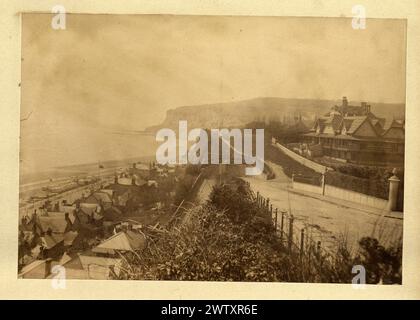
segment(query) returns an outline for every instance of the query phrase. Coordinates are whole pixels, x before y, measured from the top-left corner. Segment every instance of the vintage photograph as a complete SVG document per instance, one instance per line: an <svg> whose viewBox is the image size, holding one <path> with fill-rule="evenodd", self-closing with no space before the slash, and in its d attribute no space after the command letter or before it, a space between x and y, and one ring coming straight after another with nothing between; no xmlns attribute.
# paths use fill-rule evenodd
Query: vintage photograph
<svg viewBox="0 0 420 320"><path fill-rule="evenodd" d="M57 8L56 13L24 13L21 22L20 184L19 189L18 263L17 277L23 279L69 279L282 282L364 284L402 284L406 75L406 20L333 17L212 16L186 15L71 14Z"/></svg>

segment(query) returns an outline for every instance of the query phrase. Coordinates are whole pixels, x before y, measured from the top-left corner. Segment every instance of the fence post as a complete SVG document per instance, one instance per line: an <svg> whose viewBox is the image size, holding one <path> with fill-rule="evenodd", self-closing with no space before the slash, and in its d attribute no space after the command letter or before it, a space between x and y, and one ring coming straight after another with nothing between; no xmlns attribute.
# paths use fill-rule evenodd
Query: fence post
<svg viewBox="0 0 420 320"><path fill-rule="evenodd" d="M289 226L288 243L288 249L290 253L292 249L293 239L293 226L294 218L292 214L290 217Z"/></svg>
<svg viewBox="0 0 420 320"><path fill-rule="evenodd" d="M304 228L302 228L301 233L300 249L300 256L302 259L304 252L304 240L305 232Z"/></svg>
<svg viewBox="0 0 420 320"><path fill-rule="evenodd" d="M257 192L256 198L257 204L258 207L259 205L259 201L260 195L258 190Z"/></svg>
<svg viewBox="0 0 420 320"><path fill-rule="evenodd" d="M316 253L317 257L320 258L321 256L321 241L319 241L317 242Z"/></svg>
<svg viewBox="0 0 420 320"><path fill-rule="evenodd" d="M284 212L282 212L281 223L281 228L280 239L283 246L283 234L284 230L283 232L284 228Z"/></svg>
<svg viewBox="0 0 420 320"><path fill-rule="evenodd" d="M278 208L276 208L275 211L275 232L277 232L277 228L278 214Z"/></svg>
<svg viewBox="0 0 420 320"><path fill-rule="evenodd" d="M266 203L266 210L269 211L269 206L270 200L271 199L267 198Z"/></svg>

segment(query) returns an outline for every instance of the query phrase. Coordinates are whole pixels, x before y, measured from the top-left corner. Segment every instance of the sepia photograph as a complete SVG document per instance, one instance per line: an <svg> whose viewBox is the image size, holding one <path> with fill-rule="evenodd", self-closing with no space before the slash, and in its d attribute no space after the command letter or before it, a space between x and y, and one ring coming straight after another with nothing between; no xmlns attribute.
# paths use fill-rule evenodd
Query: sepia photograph
<svg viewBox="0 0 420 320"><path fill-rule="evenodd" d="M21 20L21 51L19 176L18 268L16 272L18 279L58 279L321 283L401 285L403 281L403 255L406 99L407 20L363 17L307 17L147 14L70 14L58 5L54 13L23 13Z"/></svg>

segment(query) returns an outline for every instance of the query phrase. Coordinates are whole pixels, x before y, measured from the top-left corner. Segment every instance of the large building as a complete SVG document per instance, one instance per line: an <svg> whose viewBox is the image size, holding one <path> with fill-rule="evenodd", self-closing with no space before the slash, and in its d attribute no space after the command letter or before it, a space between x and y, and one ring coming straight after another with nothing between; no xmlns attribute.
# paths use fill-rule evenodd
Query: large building
<svg viewBox="0 0 420 320"><path fill-rule="evenodd" d="M331 108L331 111L316 120L314 126L310 132L303 135L305 143L308 143L308 150L315 148L322 151L318 156L326 156L340 161L359 164L372 165L378 165L403 164L404 160L404 150L405 122L402 120L379 118L372 113L370 105L364 102L359 106L355 106L349 105L346 97L343 97L342 104Z"/></svg>

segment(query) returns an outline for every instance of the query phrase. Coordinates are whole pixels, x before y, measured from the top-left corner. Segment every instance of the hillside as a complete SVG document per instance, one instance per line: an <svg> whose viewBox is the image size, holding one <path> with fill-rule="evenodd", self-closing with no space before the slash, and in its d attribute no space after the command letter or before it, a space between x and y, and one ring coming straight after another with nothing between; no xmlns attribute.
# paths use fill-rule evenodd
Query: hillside
<svg viewBox="0 0 420 320"><path fill-rule="evenodd" d="M301 115L305 122L311 122L314 118L327 112L334 104L341 104L341 100L294 99L271 97L264 97L238 101L190 106L184 106L168 110L164 121L159 125L147 128L146 131L154 131L162 127L176 129L178 126L178 120L187 120L189 128L197 127L206 128L239 127L254 120L264 120L273 119L282 121L286 117L290 117ZM397 118L403 118L405 113L405 104L389 104L369 102L373 113L380 117L392 118L394 116ZM350 104L359 105L361 102L353 101L349 101Z"/></svg>

